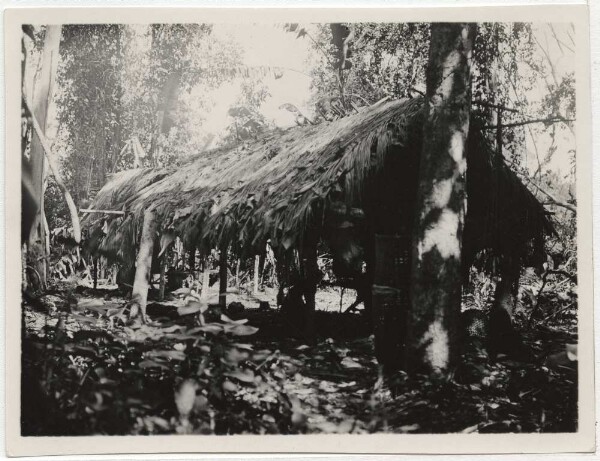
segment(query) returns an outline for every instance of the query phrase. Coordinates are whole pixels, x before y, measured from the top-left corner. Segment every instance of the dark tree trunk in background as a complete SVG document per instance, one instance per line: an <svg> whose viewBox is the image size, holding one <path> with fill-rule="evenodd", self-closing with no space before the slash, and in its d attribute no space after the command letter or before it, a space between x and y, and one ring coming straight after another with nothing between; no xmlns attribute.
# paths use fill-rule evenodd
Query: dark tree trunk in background
<svg viewBox="0 0 600 461"><path fill-rule="evenodd" d="M499 352L509 353L521 359L527 357L527 352L523 345L519 334L515 329L513 323L513 316L517 299L518 285L520 273L520 262L518 257L504 255L500 261L500 278L496 286L494 302L490 311L487 334L487 348L490 358L494 360Z"/></svg>
<svg viewBox="0 0 600 461"><path fill-rule="evenodd" d="M32 267L38 272L41 289L45 286L47 273L46 234L44 224L45 220L44 207L44 186L46 171L46 164L44 150L41 139L35 131L33 132L30 153L30 160L34 199L39 205L38 209L35 215L28 242L28 249ZM61 35L61 26L47 26L42 55L37 78L34 83L33 100L31 109L41 128L45 133L47 126L48 107L52 98L56 68L59 57L59 47Z"/></svg>
<svg viewBox="0 0 600 461"><path fill-rule="evenodd" d="M462 279L461 274L462 235L466 210L466 144L469 126L471 95L471 71L472 47L476 28L475 24L455 23L433 23L427 74L427 110L424 126L422 155L420 165L415 226L413 232L411 295L411 309L408 316L407 345L407 364L410 370L444 374L456 363L458 356L457 331L460 312Z"/></svg>
<svg viewBox="0 0 600 461"><path fill-rule="evenodd" d="M132 294L130 318L136 318L141 311L142 321L146 322L146 306L151 274L152 259L155 239L156 237L156 221L153 211L145 211L139 249L136 261L136 267L135 276Z"/></svg>

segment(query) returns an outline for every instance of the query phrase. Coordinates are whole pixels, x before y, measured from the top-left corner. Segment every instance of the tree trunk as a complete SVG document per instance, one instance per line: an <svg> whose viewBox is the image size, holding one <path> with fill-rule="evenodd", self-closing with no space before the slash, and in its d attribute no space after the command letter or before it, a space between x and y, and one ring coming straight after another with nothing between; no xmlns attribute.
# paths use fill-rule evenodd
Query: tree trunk
<svg viewBox="0 0 600 461"><path fill-rule="evenodd" d="M156 223L154 213L149 210L145 212L144 217L139 249L136 262L136 267L135 276L132 294L130 318L135 318L141 313L143 323L147 321L146 312L147 299L150 279L153 252L156 235Z"/></svg>
<svg viewBox="0 0 600 461"><path fill-rule="evenodd" d="M28 247L36 259L31 263L39 275L41 285L46 286L47 256L45 249L44 212L44 204L43 195L46 165L43 145L38 133L34 132L32 138L30 153L30 159L34 191L34 199L39 205L28 240ZM34 83L33 100L31 110L41 129L45 132L47 125L48 107L52 97L57 64L59 58L58 54L61 34L61 26L46 26L46 34L38 73L39 77Z"/></svg>
<svg viewBox="0 0 600 461"><path fill-rule="evenodd" d="M225 308L226 304L227 278L227 247L225 246L221 248L219 258L219 305Z"/></svg>
<svg viewBox="0 0 600 461"><path fill-rule="evenodd" d="M432 32L427 77L427 111L423 131L423 144L416 207L416 220L413 232L411 295L411 308L408 319L406 363L411 371L422 371L443 375L456 363L458 356L458 322L460 311L462 278L461 273L462 236L466 207L466 144L468 132L471 98L471 68L472 46L476 28L475 24L455 23L437 23L432 26Z"/></svg>

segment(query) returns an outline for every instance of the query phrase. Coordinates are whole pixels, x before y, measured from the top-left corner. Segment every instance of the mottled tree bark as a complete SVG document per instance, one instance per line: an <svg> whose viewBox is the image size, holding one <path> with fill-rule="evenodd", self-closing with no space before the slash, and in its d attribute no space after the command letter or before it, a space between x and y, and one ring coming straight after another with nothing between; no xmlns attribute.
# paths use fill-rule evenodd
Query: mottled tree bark
<svg viewBox="0 0 600 461"><path fill-rule="evenodd" d="M132 294L130 318L135 318L141 313L143 322L147 322L146 311L147 300L150 278L153 252L156 235L156 222L154 213L149 210L145 212L144 217L139 249L136 261L136 267L135 276Z"/></svg>
<svg viewBox="0 0 600 461"><path fill-rule="evenodd" d="M438 23L433 25L427 74L427 103L416 207L416 219L413 235L411 287L411 308L408 316L407 345L406 357L409 370L445 374L456 363L458 355L458 322L460 311L462 278L461 271L462 235L466 210L466 144L468 131L471 99L471 69L472 49L476 25L462 23Z"/></svg>

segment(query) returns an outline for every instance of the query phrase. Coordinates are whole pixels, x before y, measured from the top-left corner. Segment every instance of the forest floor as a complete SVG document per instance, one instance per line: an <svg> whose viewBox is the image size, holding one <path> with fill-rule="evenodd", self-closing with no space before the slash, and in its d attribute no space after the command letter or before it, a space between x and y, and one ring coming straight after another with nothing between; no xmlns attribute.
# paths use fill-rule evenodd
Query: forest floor
<svg viewBox="0 0 600 461"><path fill-rule="evenodd" d="M121 321L126 300L110 285L97 290L73 284L56 287L54 293L24 304L25 331L22 360L22 429L24 435L144 434L187 433L225 434L242 433L428 433L569 432L577 430L577 363L566 351L566 345L578 342L573 323L537 325L523 333L524 343L540 358L527 362L513 358L491 361L483 349L475 349L464 353L462 362L450 379L434 380L425 376L408 376L400 371L392 379L384 379L374 357L373 340L368 324L360 313L340 314L340 290L331 288L320 290L317 297L316 342L308 343L302 339L301 329L275 309L258 310L258 301L267 301L274 307L275 292L268 289L257 296L247 293L228 293L228 302L238 301L245 305L244 312L212 312L185 290L161 303L151 302L148 308L151 324L128 325ZM354 298L345 294L343 305L348 306ZM208 301L216 302L216 292Z"/></svg>

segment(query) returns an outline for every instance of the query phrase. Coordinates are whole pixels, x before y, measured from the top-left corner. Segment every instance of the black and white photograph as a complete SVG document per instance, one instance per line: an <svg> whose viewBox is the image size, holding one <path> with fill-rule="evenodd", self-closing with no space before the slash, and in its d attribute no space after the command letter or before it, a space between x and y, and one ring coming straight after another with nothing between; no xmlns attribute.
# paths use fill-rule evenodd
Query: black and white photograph
<svg viewBox="0 0 600 461"><path fill-rule="evenodd" d="M575 437L593 428L593 384L591 276L591 224L579 215L589 213L591 156L582 157L590 115L580 108L581 62L587 60L587 23L563 15L471 21L468 16L405 21L399 14L352 20L289 14L271 19L256 14L223 21L161 15L88 20L19 21L20 69L13 59L13 99L20 98L20 165L5 173L20 178L19 221L7 221L17 257L6 261L20 281L8 328L14 336L16 433L24 446L42 439L88 436L135 436L141 445L157 436L192 436L199 442L239 435L269 436L360 435L366 452L377 452L368 435L460 434L467 442L482 435L523 434ZM591 397L582 408L583 386ZM306 438L301 451L314 451Z"/></svg>

